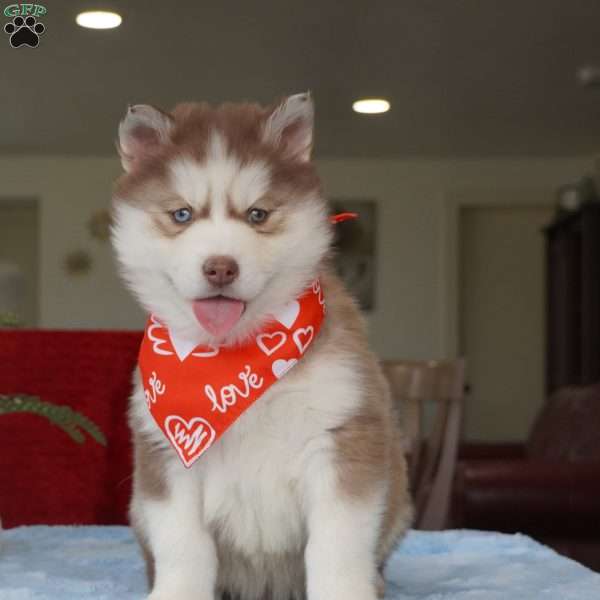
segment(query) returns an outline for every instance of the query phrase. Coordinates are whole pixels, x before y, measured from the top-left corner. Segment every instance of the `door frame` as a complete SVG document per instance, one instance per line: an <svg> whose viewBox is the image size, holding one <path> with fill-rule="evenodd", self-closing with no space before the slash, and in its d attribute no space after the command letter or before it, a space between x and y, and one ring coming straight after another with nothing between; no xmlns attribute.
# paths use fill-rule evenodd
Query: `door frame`
<svg viewBox="0 0 600 600"><path fill-rule="evenodd" d="M460 237L460 215L462 209L490 207L502 208L519 207L528 208L547 207L551 208L555 206L555 188L547 186L525 188L506 187L490 188L474 187L454 188L444 191L442 201L443 207L440 267L442 278L440 304L441 326L440 341L445 357L456 357L460 356L460 287L461 273L459 241Z"/></svg>

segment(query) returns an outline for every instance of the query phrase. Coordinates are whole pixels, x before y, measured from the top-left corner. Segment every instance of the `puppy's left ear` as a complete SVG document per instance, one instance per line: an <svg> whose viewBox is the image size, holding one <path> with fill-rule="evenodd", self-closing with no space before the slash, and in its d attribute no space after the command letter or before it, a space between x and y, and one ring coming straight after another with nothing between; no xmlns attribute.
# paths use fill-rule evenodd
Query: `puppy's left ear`
<svg viewBox="0 0 600 600"><path fill-rule="evenodd" d="M263 137L264 141L280 149L287 158L301 162L306 162L310 160L313 141L314 115L314 104L311 96L308 92L291 96L283 100L271 113L266 122Z"/></svg>
<svg viewBox="0 0 600 600"><path fill-rule="evenodd" d="M123 167L129 173L139 162L155 153L161 145L167 142L173 125L173 119L169 114L149 105L130 105L125 116L119 125L119 140L118 147Z"/></svg>

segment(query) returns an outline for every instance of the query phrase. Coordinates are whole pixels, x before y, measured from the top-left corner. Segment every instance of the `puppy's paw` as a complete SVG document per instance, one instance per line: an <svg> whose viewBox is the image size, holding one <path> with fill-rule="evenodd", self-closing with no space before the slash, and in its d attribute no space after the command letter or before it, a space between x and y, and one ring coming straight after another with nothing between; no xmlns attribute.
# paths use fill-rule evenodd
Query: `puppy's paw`
<svg viewBox="0 0 600 600"><path fill-rule="evenodd" d="M376 586L377 597L380 599L383 599L385 595L386 588L386 584L384 579L381 573L378 573L377 577Z"/></svg>

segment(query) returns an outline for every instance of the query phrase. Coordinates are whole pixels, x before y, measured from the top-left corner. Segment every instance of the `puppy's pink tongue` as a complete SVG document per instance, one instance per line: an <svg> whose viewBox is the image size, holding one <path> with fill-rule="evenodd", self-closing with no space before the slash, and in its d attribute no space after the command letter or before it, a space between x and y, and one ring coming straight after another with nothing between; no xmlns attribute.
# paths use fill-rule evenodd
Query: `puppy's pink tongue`
<svg viewBox="0 0 600 600"><path fill-rule="evenodd" d="M224 337L234 327L241 317L245 307L245 303L239 300L220 297L193 301L193 310L197 319L204 329L212 335L219 338Z"/></svg>

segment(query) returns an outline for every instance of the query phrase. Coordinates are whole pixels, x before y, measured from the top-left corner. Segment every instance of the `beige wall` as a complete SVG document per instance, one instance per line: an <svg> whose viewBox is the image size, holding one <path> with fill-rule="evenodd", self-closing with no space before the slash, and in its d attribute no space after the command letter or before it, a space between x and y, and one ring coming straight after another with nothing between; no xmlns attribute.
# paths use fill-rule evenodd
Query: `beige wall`
<svg viewBox="0 0 600 600"><path fill-rule="evenodd" d="M553 204L557 185L577 178L592 168L592 158L559 159L464 160L458 161L389 160L379 161L328 160L321 161L321 171L328 195L376 198L380 204L379 254L376 310L369 316L371 336L375 348L385 358L403 357L422 358L455 355L458 349L457 325L458 321L458 215L461 206L487 204L542 203Z"/></svg>
<svg viewBox="0 0 600 600"><path fill-rule="evenodd" d="M453 270L453 247L452 207L460 202L508 199L517 192L520 197L527 197L529 193L553 203L553 191L558 184L578 177L592 167L592 158L568 158L564 159L536 159L440 161L410 160L320 160L320 166L327 194L334 197L376 198L379 203L380 231L376 308L369 317L372 341L376 350L384 357L428 357L446 355L454 349L455 277ZM143 316L117 279L110 247L89 237L86 224L93 211L107 206L112 181L120 171L118 161L107 158L62 158L14 157L0 159L0 196L40 199L40 322L43 327L136 328L143 324ZM64 257L70 251L79 248L90 250L95 265L89 276L69 277L63 267Z"/></svg>

